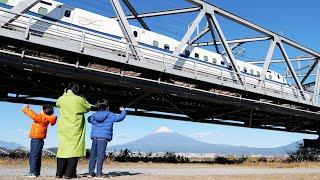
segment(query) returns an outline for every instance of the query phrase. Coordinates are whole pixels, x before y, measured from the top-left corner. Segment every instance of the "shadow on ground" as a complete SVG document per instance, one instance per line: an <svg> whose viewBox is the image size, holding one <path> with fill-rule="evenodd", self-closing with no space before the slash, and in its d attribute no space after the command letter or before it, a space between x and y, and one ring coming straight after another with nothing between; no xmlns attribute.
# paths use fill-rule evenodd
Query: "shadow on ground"
<svg viewBox="0 0 320 180"><path fill-rule="evenodd" d="M119 171L115 171L113 172L109 172L108 175L110 177L125 176L133 176L143 174L141 173L131 173L127 171L122 171L124 172Z"/></svg>
<svg viewBox="0 0 320 180"><path fill-rule="evenodd" d="M109 177L113 177L124 176L134 176L142 174L143 173L133 173L126 171L112 171L114 172L110 172L106 175ZM88 173L84 173L86 174L79 174L78 177L87 177L88 175Z"/></svg>

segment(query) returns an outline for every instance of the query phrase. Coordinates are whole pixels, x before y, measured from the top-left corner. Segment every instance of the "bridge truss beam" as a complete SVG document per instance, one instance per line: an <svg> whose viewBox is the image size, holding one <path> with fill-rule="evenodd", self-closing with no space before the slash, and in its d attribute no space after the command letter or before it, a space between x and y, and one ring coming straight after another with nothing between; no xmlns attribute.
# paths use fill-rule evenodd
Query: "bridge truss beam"
<svg viewBox="0 0 320 180"><path fill-rule="evenodd" d="M194 46L200 46L215 45L217 53L218 51L217 45L223 45L230 60L234 71L239 75L240 72L235 62L232 50L229 45L229 43L240 43L239 45L248 42L264 41L270 39L277 40L276 44L277 43L283 55L286 56L282 62L286 63L289 70L292 74L293 79L302 94L304 90L298 77L290 61L291 59L287 54L285 48L282 44L285 44L304 52L314 57L315 59L320 58L320 54L315 51L305 47L287 38L275 33L255 24L233 14L204 1L198 0L185 0L197 6L201 9L200 12L203 10L208 18L208 24L209 26L204 28L201 32L191 39L191 35L194 31L195 27L199 25L199 21L194 21L191 26L194 28L189 28L177 49L173 54L177 56L181 52L182 48L185 44L191 44ZM266 35L266 37L250 38L235 40L228 41L225 37L223 31L219 25L219 23L215 16L215 15L219 15L239 24ZM196 41L208 32L211 31L214 38L214 30L210 27L211 24L215 25L215 30L220 27L218 34L220 38L224 38L224 40L220 42L216 42L216 39L212 42L193 43ZM171 11L170 11L148 13L151 16L144 16L147 17L152 17L164 15L171 15L175 14L175 10ZM271 63L275 62L271 59L263 60L263 67L269 67ZM180 11L184 13L189 11L190 9L192 13L197 8L191 7L193 8L186 8L186 11ZM307 73L303 78L303 82L307 79L310 73ZM144 18L143 16L135 15L135 17ZM311 67L310 71L314 71L314 66ZM267 59L270 54L268 52ZM265 79L264 75L262 78ZM212 19L213 21L209 20Z"/></svg>
<svg viewBox="0 0 320 180"><path fill-rule="evenodd" d="M22 0L24 1L20 1L19 4L10 9L10 12L5 13L4 15L0 16L0 26L4 26L5 24L10 23L17 19L20 15L18 14L22 14L26 12L42 0Z"/></svg>
<svg viewBox="0 0 320 180"><path fill-rule="evenodd" d="M136 16L132 15L130 16L126 16L126 17L129 21L130 19L143 18L152 18L160 16L176 15L177 14L190 13L199 11L202 8L196 7L193 7L189 8L175 9L162 11L152 12L137 14ZM116 17L111 17L111 18L115 19L119 19Z"/></svg>
<svg viewBox="0 0 320 180"><path fill-rule="evenodd" d="M227 41L229 44L240 43L246 43L251 42L264 41L269 40L272 38L270 37L257 37L255 38L247 38L231 40L227 40ZM218 41L219 42L205 42L193 43L192 45L196 47L202 46L206 46L215 45L213 44L221 45L222 43Z"/></svg>
<svg viewBox="0 0 320 180"><path fill-rule="evenodd" d="M138 20L141 25L142 25L144 29L149 30L150 30L149 26L146 24L142 18L138 17L138 13L137 12L130 2L128 1L130 0L123 0L123 1L131 12L135 18L136 19Z"/></svg>
<svg viewBox="0 0 320 180"><path fill-rule="evenodd" d="M138 47L140 46L135 38L133 33L130 27L130 25L127 19L119 1L120 0L110 0L115 12L117 15L119 24L124 36L129 43L133 45L129 45L129 49L130 48L132 53L135 54L135 55L138 60L142 60L144 59L142 55L141 51Z"/></svg>

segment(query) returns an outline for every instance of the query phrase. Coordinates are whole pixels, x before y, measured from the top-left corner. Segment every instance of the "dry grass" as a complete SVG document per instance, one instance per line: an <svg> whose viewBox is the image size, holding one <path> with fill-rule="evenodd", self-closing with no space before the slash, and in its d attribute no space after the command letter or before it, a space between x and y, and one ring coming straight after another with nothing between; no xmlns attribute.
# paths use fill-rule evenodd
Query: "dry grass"
<svg viewBox="0 0 320 180"><path fill-rule="evenodd" d="M296 162L292 163L274 162L246 162L239 164L234 164L228 165L222 164L188 163L179 164L165 163L146 163L142 162L134 163L107 162L105 163L108 167L123 168L129 168L134 166L136 168L165 168L167 169L180 167L181 168L235 168L239 167L240 168L320 168L320 162ZM4 159L0 159L0 166L5 165L17 165L15 164L24 165L28 165L28 159L11 159L8 158ZM42 160L42 164L45 166L55 166L56 159L52 158L47 158ZM88 165L88 160L81 160L79 165Z"/></svg>
<svg viewBox="0 0 320 180"><path fill-rule="evenodd" d="M183 168L320 168L320 163L314 162L310 162L290 163L282 163L278 162L270 163L251 163L235 164L231 165L211 164L193 164L189 163L183 164L176 164L156 163L145 163L141 162L137 163L120 163L114 162L116 163L108 163L106 164L110 167L114 167L129 168L133 166L137 168L145 168L143 167L152 168L167 168L167 169L180 167Z"/></svg>

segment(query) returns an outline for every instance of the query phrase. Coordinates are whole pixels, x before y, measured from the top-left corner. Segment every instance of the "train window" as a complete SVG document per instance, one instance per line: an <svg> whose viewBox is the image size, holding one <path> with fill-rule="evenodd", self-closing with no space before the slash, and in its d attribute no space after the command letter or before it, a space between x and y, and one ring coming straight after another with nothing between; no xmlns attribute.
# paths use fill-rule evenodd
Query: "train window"
<svg viewBox="0 0 320 180"><path fill-rule="evenodd" d="M41 7L38 9L38 13L42 15L47 15L48 11L48 9L43 7Z"/></svg>
<svg viewBox="0 0 320 180"><path fill-rule="evenodd" d="M153 46L158 47L159 45L158 41L153 41Z"/></svg>
<svg viewBox="0 0 320 180"><path fill-rule="evenodd" d="M247 73L248 71L246 67L244 67L244 72Z"/></svg>
<svg viewBox="0 0 320 180"><path fill-rule="evenodd" d="M0 3L3 3L5 4L9 1L7 0L0 0Z"/></svg>
<svg viewBox="0 0 320 180"><path fill-rule="evenodd" d="M269 75L269 79L272 80L272 75Z"/></svg>
<svg viewBox="0 0 320 180"><path fill-rule="evenodd" d="M195 53L195 58L198 59L199 59L199 54L197 53Z"/></svg>
<svg viewBox="0 0 320 180"><path fill-rule="evenodd" d="M70 10L66 10L64 14L64 16L69 18L71 15L71 11Z"/></svg>
<svg viewBox="0 0 320 180"><path fill-rule="evenodd" d="M189 50L185 50L185 56L188 57L190 56L190 51Z"/></svg>
<svg viewBox="0 0 320 180"><path fill-rule="evenodd" d="M169 51L170 50L170 46L167 44L165 44L164 47L164 49Z"/></svg>
<svg viewBox="0 0 320 180"><path fill-rule="evenodd" d="M257 76L260 77L260 71L257 71Z"/></svg>
<svg viewBox="0 0 320 180"><path fill-rule="evenodd" d="M223 61L221 61L221 65L224 66L225 64L225 62Z"/></svg>
<svg viewBox="0 0 320 180"><path fill-rule="evenodd" d="M208 61L208 56L204 56L204 60L207 61Z"/></svg>
<svg viewBox="0 0 320 180"><path fill-rule="evenodd" d="M277 75L278 79L280 79L280 75L279 74Z"/></svg>
<svg viewBox="0 0 320 180"><path fill-rule="evenodd" d="M252 69L250 69L250 74L254 75L254 70Z"/></svg>
<svg viewBox="0 0 320 180"><path fill-rule="evenodd" d="M212 60L213 64L217 64L217 61L214 57Z"/></svg>
<svg viewBox="0 0 320 180"><path fill-rule="evenodd" d="M133 34L135 37L138 37L138 32L136 31L134 31Z"/></svg>

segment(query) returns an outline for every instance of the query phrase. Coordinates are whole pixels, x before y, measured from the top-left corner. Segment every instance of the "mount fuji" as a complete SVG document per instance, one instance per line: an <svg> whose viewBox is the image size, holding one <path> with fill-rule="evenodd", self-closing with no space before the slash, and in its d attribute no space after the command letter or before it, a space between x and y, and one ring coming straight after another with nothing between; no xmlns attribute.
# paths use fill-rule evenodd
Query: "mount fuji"
<svg viewBox="0 0 320 180"><path fill-rule="evenodd" d="M291 151L295 151L297 148L297 142L284 146L276 148L257 148L242 146L236 146L220 144L212 144L199 141L194 139L187 136L182 135L166 127L162 127L150 134L137 140L125 144L108 147L108 151L115 151L119 152L121 150L128 149L132 151L139 151L147 153L150 152L164 152L187 153L214 153L224 155L284 155Z"/></svg>

